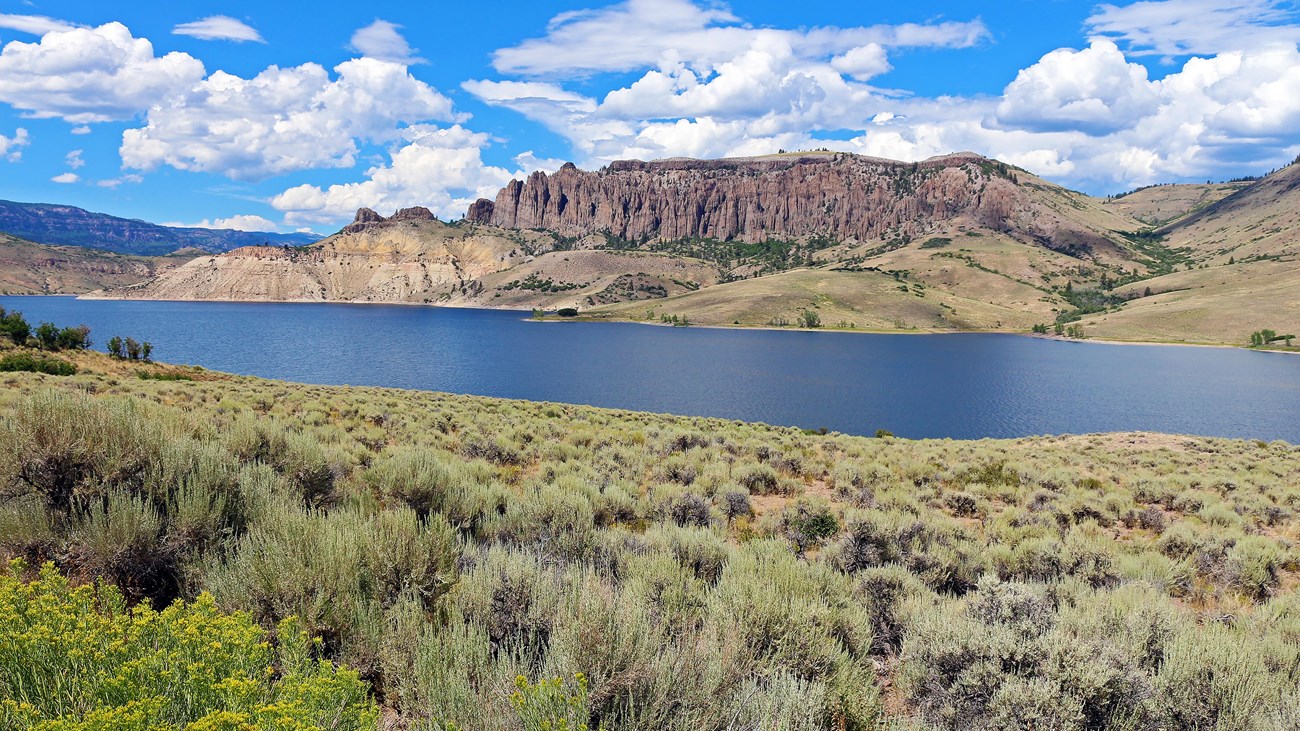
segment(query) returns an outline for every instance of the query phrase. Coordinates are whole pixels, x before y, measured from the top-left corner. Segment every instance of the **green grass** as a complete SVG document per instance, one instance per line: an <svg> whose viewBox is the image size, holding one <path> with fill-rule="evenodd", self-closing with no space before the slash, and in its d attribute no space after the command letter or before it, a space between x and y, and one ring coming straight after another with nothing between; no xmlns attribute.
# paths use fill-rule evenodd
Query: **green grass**
<svg viewBox="0 0 1300 731"><path fill-rule="evenodd" d="M385 711L412 729L532 729L548 722L597 728L985 729L1264 729L1296 727L1300 705L1294 672L1300 660L1300 450L1288 444L1137 434L962 442L859 438L727 421L384 389L305 386L244 377L174 383L123 376L107 357L86 353L78 375L56 380L25 373L0 375L0 554L53 564L75 582L114 582L127 603L165 607L177 599L248 617L268 633L290 616L320 641L320 657L355 670Z"/></svg>

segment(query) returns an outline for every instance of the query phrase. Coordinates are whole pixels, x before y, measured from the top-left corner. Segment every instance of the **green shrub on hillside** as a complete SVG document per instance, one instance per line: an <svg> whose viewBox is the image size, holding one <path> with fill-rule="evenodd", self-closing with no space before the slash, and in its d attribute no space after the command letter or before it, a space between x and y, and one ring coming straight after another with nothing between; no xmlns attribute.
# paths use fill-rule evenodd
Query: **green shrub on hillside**
<svg viewBox="0 0 1300 731"><path fill-rule="evenodd" d="M243 614L222 614L208 594L157 612L144 605L128 610L122 596L109 585L72 587L50 564L42 568L39 579L27 584L19 579L23 564L15 562L0 580L0 726L15 731L95 731L113 729L212 731L239 729L373 731L378 715L365 684L353 672L313 658L313 645L292 619L279 624L274 645L266 632Z"/></svg>
<svg viewBox="0 0 1300 731"><path fill-rule="evenodd" d="M77 368L74 364L59 358L25 353L13 353L0 358L0 372L32 372L58 376L68 376L73 375L77 372Z"/></svg>

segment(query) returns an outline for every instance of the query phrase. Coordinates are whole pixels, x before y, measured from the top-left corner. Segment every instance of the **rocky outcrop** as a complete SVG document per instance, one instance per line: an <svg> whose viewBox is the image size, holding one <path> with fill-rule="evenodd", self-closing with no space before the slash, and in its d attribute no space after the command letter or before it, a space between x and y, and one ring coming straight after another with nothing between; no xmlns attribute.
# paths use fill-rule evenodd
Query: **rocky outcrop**
<svg viewBox="0 0 1300 731"><path fill-rule="evenodd" d="M508 184L493 201L479 200L467 211L467 220L506 228L547 230L569 237L603 232L626 241L702 239L753 241L825 237L838 241L866 241L916 235L953 219L1002 232L1019 232L1028 238L1057 236L1060 219L1046 214L1020 181L1033 178L1024 172L969 152L911 164L839 153L714 160L618 161L596 172L586 172L569 163L553 174L538 172ZM1068 238L1075 244L1090 238L1073 229Z"/></svg>
<svg viewBox="0 0 1300 731"><path fill-rule="evenodd" d="M399 209L391 218L386 218L368 207L358 209L353 222L342 229L342 233L359 233L368 229L388 223L397 222L425 222L437 220L433 213L426 207L417 206L409 208Z"/></svg>

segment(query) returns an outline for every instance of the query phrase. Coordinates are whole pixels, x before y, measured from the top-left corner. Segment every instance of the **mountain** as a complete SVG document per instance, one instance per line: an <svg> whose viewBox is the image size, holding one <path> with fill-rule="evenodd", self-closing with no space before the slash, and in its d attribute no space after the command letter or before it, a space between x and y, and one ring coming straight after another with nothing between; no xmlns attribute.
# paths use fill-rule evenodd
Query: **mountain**
<svg viewBox="0 0 1300 731"><path fill-rule="evenodd" d="M221 252L244 246L264 244L285 245L304 245L319 239L316 235L250 232L220 229L170 227L133 219L126 219L64 205L0 201L0 232L42 244L77 246L135 255L165 255L187 248L210 252Z"/></svg>
<svg viewBox="0 0 1300 731"><path fill-rule="evenodd" d="M506 185L493 200L478 200L459 223L438 222L426 209L406 209L387 219L366 208L341 232L306 248L252 247L197 259L148 283L101 296L177 299L244 299L421 303L487 307L579 307L587 317L725 325L788 326L814 315L824 327L881 330L1027 330L1034 324L1083 321L1087 334L1129 339L1236 343L1241 323L1223 318L1216 297L1259 328L1288 329L1295 309L1285 290L1268 299L1251 294L1291 280L1299 204L1290 168L1257 182L1211 186L1162 186L1111 199L1099 199L1060 187L1019 168L966 152L908 164L840 153L805 153L726 160L623 161L593 172L566 165L554 174L537 173ZM1188 309L1210 314L1201 321L1141 317L1176 289ZM1235 267L1216 279L1197 272L1231 260Z"/></svg>
<svg viewBox="0 0 1300 731"><path fill-rule="evenodd" d="M49 246L35 243L0 233L0 294L79 294L106 288L118 288L140 283L185 263L190 257L182 253L164 257L141 257L70 246Z"/></svg>

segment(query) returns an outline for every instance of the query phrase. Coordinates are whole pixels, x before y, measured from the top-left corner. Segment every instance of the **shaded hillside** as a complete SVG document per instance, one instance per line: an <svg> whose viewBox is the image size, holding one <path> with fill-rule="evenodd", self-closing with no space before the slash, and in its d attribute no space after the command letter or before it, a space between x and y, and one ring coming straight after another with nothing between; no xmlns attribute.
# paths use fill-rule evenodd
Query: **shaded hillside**
<svg viewBox="0 0 1300 731"><path fill-rule="evenodd" d="M285 234L197 228L178 228L87 211L74 206L0 201L0 232L47 245L70 245L137 255L166 255L185 248L193 248L211 252L221 252L244 246L263 244L283 244L300 245L315 241L318 237L308 234Z"/></svg>
<svg viewBox="0 0 1300 731"><path fill-rule="evenodd" d="M130 286L150 279L185 263L190 257L183 254L164 257L141 257L68 246L47 246L0 233L0 294L79 294L100 289Z"/></svg>

